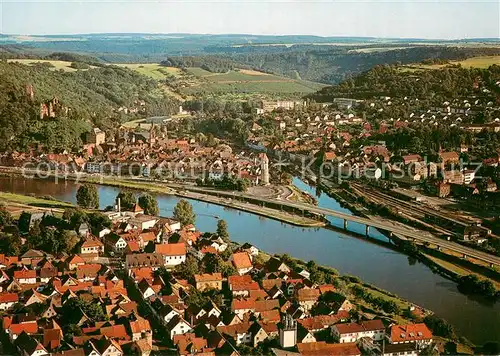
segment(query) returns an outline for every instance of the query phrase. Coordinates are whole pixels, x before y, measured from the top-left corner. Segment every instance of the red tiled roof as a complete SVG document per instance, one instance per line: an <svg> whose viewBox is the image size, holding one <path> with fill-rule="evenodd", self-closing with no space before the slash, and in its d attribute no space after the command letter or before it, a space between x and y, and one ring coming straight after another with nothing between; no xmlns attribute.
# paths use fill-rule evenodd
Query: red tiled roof
<svg viewBox="0 0 500 356"><path fill-rule="evenodd" d="M128 241L127 244L128 249L133 252L137 252L141 250L140 249L139 245L137 241Z"/></svg>
<svg viewBox="0 0 500 356"><path fill-rule="evenodd" d="M297 299L300 301L305 301L303 302L310 301L316 301L319 297L321 292L317 289L310 289L302 288L297 291Z"/></svg>
<svg viewBox="0 0 500 356"><path fill-rule="evenodd" d="M106 327L100 329L100 334L106 336L110 338L121 339L128 339L129 337L127 333L126 329L124 325L116 325L112 326Z"/></svg>
<svg viewBox="0 0 500 356"><path fill-rule="evenodd" d="M79 267L76 271L76 275L77 279L85 279L89 278L92 279L96 278L101 268L101 264L88 264L90 265L85 265L79 266Z"/></svg>
<svg viewBox="0 0 500 356"><path fill-rule="evenodd" d="M174 335L173 342L177 347L180 355L189 355L194 353L198 354L203 351L203 349L207 348L207 340L201 337L197 337L192 333L188 333L183 335Z"/></svg>
<svg viewBox="0 0 500 356"><path fill-rule="evenodd" d="M84 264L85 262L85 261L82 257L78 255L73 255L68 261L67 259L68 264Z"/></svg>
<svg viewBox="0 0 500 356"><path fill-rule="evenodd" d="M331 284L326 284L318 286L318 288L321 294L323 294L329 291L333 291L332 292L336 290L334 286Z"/></svg>
<svg viewBox="0 0 500 356"><path fill-rule="evenodd" d="M18 300L18 294L14 293L4 293L0 294L0 303L4 303L17 302Z"/></svg>
<svg viewBox="0 0 500 356"><path fill-rule="evenodd" d="M261 312L279 308L279 301L274 299L268 300L255 300L241 299L243 300L234 299L231 304L231 310L233 311L245 309L253 310L257 312Z"/></svg>
<svg viewBox="0 0 500 356"><path fill-rule="evenodd" d="M178 232L178 233L181 239L182 240L186 242L191 241L195 244L201 235L201 232L197 231L190 231L182 230Z"/></svg>
<svg viewBox="0 0 500 356"><path fill-rule="evenodd" d="M325 329L345 318L350 316L346 311L345 316L344 313L339 313L332 315L320 315L303 319L299 319L298 322L306 329L310 331L314 330L318 330Z"/></svg>
<svg viewBox="0 0 500 356"><path fill-rule="evenodd" d="M248 297L249 299L258 300L260 299L263 300L269 297L265 290L259 289L253 289L249 291L249 295Z"/></svg>
<svg viewBox="0 0 500 356"><path fill-rule="evenodd" d="M220 273L214 273L210 274L209 273L205 274L195 274L194 277L195 278L195 282L203 282L218 281L222 281L222 274Z"/></svg>
<svg viewBox="0 0 500 356"><path fill-rule="evenodd" d="M248 253L246 252L241 252L237 253L233 253L233 263L237 269L244 269L253 267L251 260Z"/></svg>
<svg viewBox="0 0 500 356"><path fill-rule="evenodd" d="M247 284L253 282L253 280L251 276L249 275L241 275L243 276L235 275L230 275L232 276L228 276L228 283L229 285L234 284Z"/></svg>
<svg viewBox="0 0 500 356"><path fill-rule="evenodd" d="M207 253L218 254L218 252L215 247L211 246L203 246L200 251L205 254Z"/></svg>
<svg viewBox="0 0 500 356"><path fill-rule="evenodd" d="M132 333L140 333L148 331L151 331L151 327L149 321L143 318L138 318L138 320L133 322L130 322L130 326Z"/></svg>
<svg viewBox="0 0 500 356"><path fill-rule="evenodd" d="M88 239L83 243L81 247L83 248L94 247L100 247L104 246L102 242L98 240L94 239Z"/></svg>
<svg viewBox="0 0 500 356"><path fill-rule="evenodd" d="M279 322L280 320L280 314L279 310L275 309L271 310L263 311L260 313L260 316L261 320L267 323L270 322Z"/></svg>
<svg viewBox="0 0 500 356"><path fill-rule="evenodd" d="M138 281L143 280L141 279L153 280L154 276L154 273L151 267L143 267L141 268L136 268L130 269L130 273L133 278Z"/></svg>
<svg viewBox="0 0 500 356"><path fill-rule="evenodd" d="M62 330L60 329L44 329L43 338L43 346L45 347L49 347L50 349L54 349L58 347L59 346L63 336Z"/></svg>
<svg viewBox="0 0 500 356"><path fill-rule="evenodd" d="M36 271L34 270L30 270L22 269L24 270L15 271L14 274L14 278L18 279L27 279L36 278Z"/></svg>
<svg viewBox="0 0 500 356"><path fill-rule="evenodd" d="M10 266L12 264L16 264L19 262L19 258L16 256L5 256L4 254L0 254L0 264L2 264L6 266Z"/></svg>
<svg viewBox="0 0 500 356"><path fill-rule="evenodd" d="M184 243L175 243L171 244L159 244L155 245L155 252L163 255L172 256L181 256L186 254L186 247Z"/></svg>
<svg viewBox="0 0 500 356"><path fill-rule="evenodd" d="M247 322L242 322L244 323L240 323L226 326L221 326L217 327L217 330L221 332L222 334L226 334L230 336L234 337L238 334L242 334L247 333L251 325L251 323Z"/></svg>
<svg viewBox="0 0 500 356"><path fill-rule="evenodd" d="M397 325L393 325L391 328L391 342L407 342L432 339L433 336L432 333L424 323L417 323L419 324Z"/></svg>
<svg viewBox="0 0 500 356"><path fill-rule="evenodd" d="M298 343L297 347L301 355L318 355L341 356L349 356L362 355L355 343L329 344L323 341L320 342L306 343Z"/></svg>
<svg viewBox="0 0 500 356"><path fill-rule="evenodd" d="M459 159L459 154L456 152L441 152L439 155L443 162L452 161L458 161Z"/></svg>
<svg viewBox="0 0 500 356"><path fill-rule="evenodd" d="M280 288L282 284L282 279L264 279L266 280L262 280L262 287L266 290L270 290L274 287L276 286L276 287Z"/></svg>
<svg viewBox="0 0 500 356"><path fill-rule="evenodd" d="M336 324L335 326L340 334L346 334L363 332L370 331L380 330L384 330L385 328L381 320L377 319L375 320L365 321L358 323L354 323Z"/></svg>
<svg viewBox="0 0 500 356"><path fill-rule="evenodd" d="M144 210L137 204L135 204L132 211L136 213L141 212Z"/></svg>
<svg viewBox="0 0 500 356"><path fill-rule="evenodd" d="M149 232L144 232L139 235L143 240L145 242L155 241L156 239L156 235L151 231L147 231Z"/></svg>
<svg viewBox="0 0 500 356"><path fill-rule="evenodd" d="M36 321L30 321L32 322L27 322L19 324L11 324L8 329L10 334L20 335L23 331L27 333L28 334L34 334L38 332L38 325Z"/></svg>
<svg viewBox="0 0 500 356"><path fill-rule="evenodd" d="M422 157L420 155L416 154L411 154L413 155L406 155L402 157L403 159L404 164L414 163L423 161Z"/></svg>

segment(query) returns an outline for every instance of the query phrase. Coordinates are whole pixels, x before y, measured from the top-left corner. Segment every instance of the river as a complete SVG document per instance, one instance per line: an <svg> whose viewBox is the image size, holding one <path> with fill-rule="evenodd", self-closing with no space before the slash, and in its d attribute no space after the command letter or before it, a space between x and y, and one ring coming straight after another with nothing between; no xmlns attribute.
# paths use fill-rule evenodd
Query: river
<svg viewBox="0 0 500 356"><path fill-rule="evenodd" d="M369 242L362 238L358 238L323 228L302 228L232 209L212 204L190 200L197 215L196 227L202 231L215 231L218 218L226 220L231 239L238 242L249 242L261 249L270 253L285 253L304 260L314 260L319 264L330 266L345 274L355 275L367 282L396 294L434 312L448 321L456 328L458 334L466 337L475 343L482 344L488 341L500 341L500 303L493 304L484 302L460 293L454 282L434 273L425 265L391 249ZM71 182L56 184L52 181L4 177L0 177L0 191L24 194L49 195L60 200L75 203L77 186ZM120 189L107 186L99 186L100 208L112 205ZM170 216L179 198L173 196L161 195L158 199L161 216ZM324 207L347 212L338 202L323 193L318 198L318 205ZM315 196L315 190L297 179L293 182L301 189ZM364 227L350 222L349 230L364 234ZM380 239L387 239L378 232L372 231L369 236ZM335 226L343 226L341 221L331 220Z"/></svg>

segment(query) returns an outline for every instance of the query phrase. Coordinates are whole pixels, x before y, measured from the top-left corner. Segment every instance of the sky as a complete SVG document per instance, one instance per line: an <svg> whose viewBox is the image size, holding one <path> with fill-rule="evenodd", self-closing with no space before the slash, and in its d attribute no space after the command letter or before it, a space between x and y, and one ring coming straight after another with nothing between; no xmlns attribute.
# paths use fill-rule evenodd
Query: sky
<svg viewBox="0 0 500 356"><path fill-rule="evenodd" d="M299 34L326 36L358 36L441 39L482 38L500 38L500 0L471 0L467 1L433 0L401 0L397 1L377 0L300 0L221 0L217 1L201 0L154 0L89 1L61 0L43 1L29 0L0 0L0 33L32 35L39 34L116 33L200 33L219 34L223 33L280 35Z"/></svg>

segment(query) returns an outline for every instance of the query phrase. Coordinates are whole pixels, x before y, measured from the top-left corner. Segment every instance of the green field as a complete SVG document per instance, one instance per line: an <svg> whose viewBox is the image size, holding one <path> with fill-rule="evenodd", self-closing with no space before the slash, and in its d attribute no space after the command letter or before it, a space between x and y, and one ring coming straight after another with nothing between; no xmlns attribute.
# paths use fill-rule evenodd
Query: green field
<svg viewBox="0 0 500 356"><path fill-rule="evenodd" d="M172 75L176 76L180 75L181 71L179 68L162 66L157 63L135 63L131 64L114 64L121 67L125 67L136 71L141 74L145 75L152 78L156 80L160 80L164 79L168 76Z"/></svg>
<svg viewBox="0 0 500 356"><path fill-rule="evenodd" d="M186 72L179 68L162 66L158 63L132 63L130 64L113 64L120 67L128 68L156 80L162 80L169 78L163 89L169 95L181 100L192 95L252 95L256 94L271 95L302 95L315 92L327 85L303 80L289 78L257 71L244 69L231 70L225 73L213 73L201 68L188 68ZM32 65L36 63L50 63L54 70L62 70L73 73L76 69L70 67L71 62L55 60L17 59L13 59L9 62L17 62L27 65Z"/></svg>
<svg viewBox="0 0 500 356"><path fill-rule="evenodd" d="M267 94L302 94L315 92L326 85L302 80L296 80L271 74L250 70L232 70L225 73L212 73L200 68L188 68L188 72L200 79L198 84L184 89L184 93L193 95L198 93L223 94L254 94L258 93Z"/></svg>
<svg viewBox="0 0 500 356"><path fill-rule="evenodd" d="M8 208L10 203L14 203L32 206L37 207L51 207L62 208L74 206L72 204L64 202L58 201L49 197L45 198L23 195L5 192L0 192L0 202L4 203Z"/></svg>
<svg viewBox="0 0 500 356"><path fill-rule="evenodd" d="M28 59L8 59L8 62L17 62L21 64L28 65L39 64L44 63L48 63L52 65L54 70L59 70L61 69L67 72L73 72L77 70L78 69L71 68L70 66L72 62L56 60L50 60ZM95 68L96 67L90 66L91 68Z"/></svg>
<svg viewBox="0 0 500 356"><path fill-rule="evenodd" d="M500 56L481 56L469 58L461 61L452 61L448 64L434 64L430 65L420 64L416 64L401 66L398 68L402 71L415 71L419 70L440 69L445 67L449 65L455 65L459 64L465 68L478 68L485 69L494 64L500 65Z"/></svg>
<svg viewBox="0 0 500 356"><path fill-rule="evenodd" d="M415 48L413 47L368 47L366 48L362 48L350 50L349 53L373 53L384 52L393 50L397 50L411 48Z"/></svg>

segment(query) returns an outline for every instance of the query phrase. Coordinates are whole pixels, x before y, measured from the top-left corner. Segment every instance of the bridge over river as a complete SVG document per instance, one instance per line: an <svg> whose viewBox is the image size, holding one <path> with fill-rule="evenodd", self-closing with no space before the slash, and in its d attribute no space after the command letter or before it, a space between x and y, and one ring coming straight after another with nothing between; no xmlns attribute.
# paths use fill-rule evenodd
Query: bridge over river
<svg viewBox="0 0 500 356"><path fill-rule="evenodd" d="M317 206L278 199L260 197L238 192L228 192L206 189L198 187L175 184L166 184L173 188L201 192L222 197L233 199L242 199L259 203L265 206L267 204L282 207L287 207L306 212L328 216L343 220L346 230L349 222L353 222L361 224L365 226L367 235L371 227L404 237L412 240L436 245L440 249L446 249L461 254L464 259L470 257L488 263L491 267L496 266L500 266L500 258L491 254L458 244L433 235L425 231L402 226L398 224L379 217L374 217L368 218L347 214L339 211Z"/></svg>

